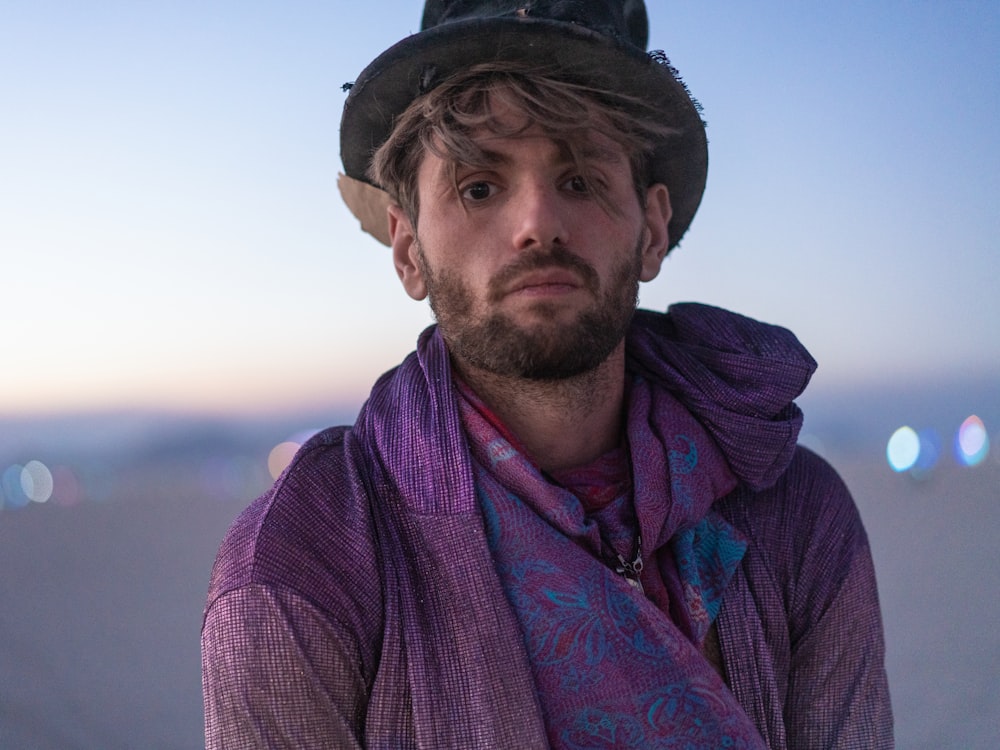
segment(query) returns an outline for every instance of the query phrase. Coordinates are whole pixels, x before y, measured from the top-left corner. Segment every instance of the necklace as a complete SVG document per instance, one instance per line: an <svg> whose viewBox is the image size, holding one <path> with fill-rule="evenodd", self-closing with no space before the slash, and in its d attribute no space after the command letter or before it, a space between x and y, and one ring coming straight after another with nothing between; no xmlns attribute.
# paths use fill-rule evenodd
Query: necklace
<svg viewBox="0 0 1000 750"><path fill-rule="evenodd" d="M615 571L626 579L630 585L637 589L640 593L644 593L640 579L640 575L643 568L643 562L641 552L641 536L637 534L636 540L635 555L633 561L628 561L620 553L616 553L618 564L615 568Z"/></svg>

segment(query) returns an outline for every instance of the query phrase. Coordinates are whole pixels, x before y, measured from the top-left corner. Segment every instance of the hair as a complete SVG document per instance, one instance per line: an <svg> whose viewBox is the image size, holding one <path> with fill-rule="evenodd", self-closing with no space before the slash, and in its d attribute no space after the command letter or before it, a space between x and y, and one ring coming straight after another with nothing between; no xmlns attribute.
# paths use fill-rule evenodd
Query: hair
<svg viewBox="0 0 1000 750"><path fill-rule="evenodd" d="M653 109L638 98L596 87L556 72L540 71L517 62L490 62L461 71L414 100L396 120L390 137L375 151L368 173L369 179L389 193L416 227L419 210L417 171L427 151L448 161L456 191L458 165L488 166L488 158L473 136L485 130L501 137L515 137L534 125L566 147L584 178L588 172L584 155L596 132L622 145L630 161L634 186L641 204L645 205L646 189L652 184L651 155L656 141L677 131L661 122ZM524 122L505 128L492 117L492 105L499 100L524 113ZM613 214L619 211L594 182L595 198L605 211Z"/></svg>

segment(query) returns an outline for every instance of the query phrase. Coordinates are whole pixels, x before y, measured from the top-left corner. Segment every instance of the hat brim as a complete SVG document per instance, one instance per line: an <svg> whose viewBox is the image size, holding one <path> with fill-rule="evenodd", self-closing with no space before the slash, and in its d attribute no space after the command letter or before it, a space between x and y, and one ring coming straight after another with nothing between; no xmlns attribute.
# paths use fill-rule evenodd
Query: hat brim
<svg viewBox="0 0 1000 750"><path fill-rule="evenodd" d="M654 181L667 185L673 214L669 226L671 250L687 230L701 201L707 174L707 140L700 114L687 91L670 67L631 45L623 44L580 25L529 17L478 18L447 23L407 37L377 57L355 81L346 100L341 123L341 156L347 177L371 184L367 172L374 152L388 139L397 118L413 100L452 74L492 60L515 60L544 69L569 70L574 79L644 100L673 131L654 146L651 168ZM384 242L388 231L370 232ZM371 208L365 221L371 222Z"/></svg>

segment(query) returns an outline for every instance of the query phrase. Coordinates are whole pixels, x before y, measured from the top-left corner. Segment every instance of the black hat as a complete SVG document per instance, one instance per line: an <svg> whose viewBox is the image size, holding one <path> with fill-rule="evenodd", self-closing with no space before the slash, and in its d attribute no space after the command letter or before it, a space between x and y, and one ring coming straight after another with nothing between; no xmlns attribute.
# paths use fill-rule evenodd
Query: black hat
<svg viewBox="0 0 1000 750"><path fill-rule="evenodd" d="M481 63L498 60L513 60L542 68L572 71L573 78L643 100L662 115L662 123L675 131L655 144L651 163L653 180L668 186L673 214L669 225L670 248L675 247L691 223L704 191L707 171L707 141L699 109L662 51L646 52L648 24L644 0L426 0L421 31L397 43L367 66L350 88L341 121L341 155L346 174L340 181L342 196L365 230L389 245L385 208L389 197L370 182L367 173L374 152L388 139L397 118L414 100L453 74Z"/></svg>

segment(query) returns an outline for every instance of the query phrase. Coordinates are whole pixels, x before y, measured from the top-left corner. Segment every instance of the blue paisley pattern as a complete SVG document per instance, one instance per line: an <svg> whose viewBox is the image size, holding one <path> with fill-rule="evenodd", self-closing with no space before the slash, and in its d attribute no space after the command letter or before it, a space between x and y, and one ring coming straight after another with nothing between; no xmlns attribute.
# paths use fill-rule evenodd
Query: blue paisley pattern
<svg viewBox="0 0 1000 750"><path fill-rule="evenodd" d="M723 592L746 547L724 520L708 511L706 489L714 486L702 476L706 442L691 429L673 433L660 456L661 517L682 521L669 537L661 542L663 554L672 555L677 580L670 597L682 600L690 628L685 632L656 605L596 557L585 536L589 522L570 492L550 482L467 401L462 407L463 422L470 437L477 490L487 538L501 582L522 630L552 747L574 750L644 748L760 748L764 746L751 721L695 645L719 610ZM642 504L635 502L642 523Z"/></svg>
<svg viewBox="0 0 1000 750"><path fill-rule="evenodd" d="M692 439L684 435L677 435L674 443L683 443L685 447L683 451L671 448L668 454L673 500L684 510L688 510L694 502L692 493L688 488L685 478L694 472L698 462L698 454L697 447Z"/></svg>

